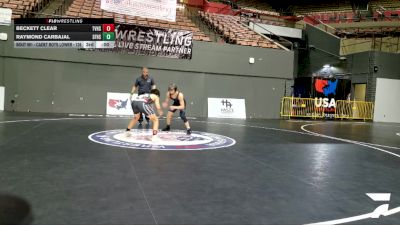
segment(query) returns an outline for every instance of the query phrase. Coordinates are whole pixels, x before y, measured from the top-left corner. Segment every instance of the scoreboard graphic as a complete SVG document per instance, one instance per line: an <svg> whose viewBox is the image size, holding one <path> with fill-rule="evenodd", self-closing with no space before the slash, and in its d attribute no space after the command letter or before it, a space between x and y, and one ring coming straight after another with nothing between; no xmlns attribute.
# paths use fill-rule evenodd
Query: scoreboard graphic
<svg viewBox="0 0 400 225"><path fill-rule="evenodd" d="M14 48L84 48L91 49L98 48L103 49L115 47L115 28L114 19L78 18L22 18L14 20Z"/></svg>

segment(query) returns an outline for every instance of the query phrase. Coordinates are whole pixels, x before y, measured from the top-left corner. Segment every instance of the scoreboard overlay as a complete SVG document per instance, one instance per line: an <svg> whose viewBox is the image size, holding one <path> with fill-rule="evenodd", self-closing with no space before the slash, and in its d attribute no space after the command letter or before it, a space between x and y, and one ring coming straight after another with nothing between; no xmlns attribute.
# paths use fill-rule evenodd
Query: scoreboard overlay
<svg viewBox="0 0 400 225"><path fill-rule="evenodd" d="M97 48L115 48L115 28L114 19L105 18L101 19L91 18L17 18L14 23L14 48L86 48L90 49Z"/></svg>

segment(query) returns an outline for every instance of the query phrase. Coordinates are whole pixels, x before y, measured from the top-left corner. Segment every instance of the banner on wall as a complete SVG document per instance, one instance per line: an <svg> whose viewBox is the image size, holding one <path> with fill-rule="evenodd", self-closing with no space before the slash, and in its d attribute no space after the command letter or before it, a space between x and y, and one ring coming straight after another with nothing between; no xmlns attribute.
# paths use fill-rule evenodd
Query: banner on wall
<svg viewBox="0 0 400 225"><path fill-rule="evenodd" d="M133 112L131 106L131 102L129 98L131 94L127 93L121 93L107 92L106 113L108 115L133 115Z"/></svg>
<svg viewBox="0 0 400 225"><path fill-rule="evenodd" d="M220 98L208 98L208 117L221 118L238 118L245 119L246 117L245 99Z"/></svg>
<svg viewBox="0 0 400 225"><path fill-rule="evenodd" d="M189 31L157 28L134 25L122 24L117 24L115 28L115 48L111 49L95 49L104 52L110 52L125 53L139 55L153 56L183 59L192 59L192 44L193 32ZM86 49L90 51L94 49Z"/></svg>
<svg viewBox="0 0 400 225"><path fill-rule="evenodd" d="M8 8L0 8L0 26L3 25L7 25L7 26L11 25L12 15L12 10Z"/></svg>
<svg viewBox="0 0 400 225"><path fill-rule="evenodd" d="M314 104L317 110L322 111L327 119L334 117L336 110L336 100L350 100L351 86L351 80L347 79L342 79L319 77L302 77L295 79L293 95L294 97L307 98L314 98Z"/></svg>
<svg viewBox="0 0 400 225"><path fill-rule="evenodd" d="M4 101L5 97L5 87L1 86L0 87L0 111L4 111L4 105L5 99Z"/></svg>
<svg viewBox="0 0 400 225"><path fill-rule="evenodd" d="M131 16L136 16L155 19L165 20L175 22L176 18L176 10L177 0L101 0L101 9L104 10L116 13L123 14Z"/></svg>

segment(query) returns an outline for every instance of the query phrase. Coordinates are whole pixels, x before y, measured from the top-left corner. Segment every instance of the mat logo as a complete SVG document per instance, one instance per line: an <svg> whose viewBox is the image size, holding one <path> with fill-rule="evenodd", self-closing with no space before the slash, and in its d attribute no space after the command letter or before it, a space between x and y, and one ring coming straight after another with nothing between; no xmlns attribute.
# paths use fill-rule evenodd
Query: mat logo
<svg viewBox="0 0 400 225"><path fill-rule="evenodd" d="M119 147L135 149L156 150L202 150L222 148L228 147L233 145L237 142L234 139L224 136L216 134L193 131L191 135L186 135L186 131L177 130L173 130L169 132L160 132L157 136L157 140L153 140L152 130L146 129L135 129L128 132L123 131L125 130L113 130L103 131L91 134L88 138L92 141L101 144Z"/></svg>
<svg viewBox="0 0 400 225"><path fill-rule="evenodd" d="M229 101L225 99L226 100L222 100L221 102L223 107L224 106L226 108L221 108L221 112L224 113L233 113L234 111L234 109L232 107L232 103Z"/></svg>
<svg viewBox="0 0 400 225"><path fill-rule="evenodd" d="M327 221L309 224L305 224L308 225L327 225L327 224L331 225L347 223L357 221L363 220L371 218L376 219L381 217L382 216L387 216L395 214L400 212L400 206L395 208L389 209L389 204L387 203L381 205L377 207L371 212L360 215L345 218ZM380 202L389 202L390 200L391 193L367 193L365 194L373 200L373 201Z"/></svg>
<svg viewBox="0 0 400 225"><path fill-rule="evenodd" d="M337 84L338 84L338 80L333 81L329 80L317 79L315 81L315 90L320 93L322 93L326 96L328 96L330 94L336 94Z"/></svg>
<svg viewBox="0 0 400 225"><path fill-rule="evenodd" d="M127 104L128 100L127 98L125 101L118 99L109 99L108 104L110 107L115 108L118 110L121 109L126 109Z"/></svg>
<svg viewBox="0 0 400 225"><path fill-rule="evenodd" d="M228 108L232 108L232 103L229 101L225 99L226 100L223 100L221 101L222 105L226 107L226 108L230 107Z"/></svg>

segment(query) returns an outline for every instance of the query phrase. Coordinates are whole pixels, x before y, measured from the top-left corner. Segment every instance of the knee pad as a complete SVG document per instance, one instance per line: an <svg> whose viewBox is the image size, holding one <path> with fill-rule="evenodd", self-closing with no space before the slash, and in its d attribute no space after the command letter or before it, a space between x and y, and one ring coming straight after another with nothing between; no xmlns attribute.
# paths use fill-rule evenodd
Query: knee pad
<svg viewBox="0 0 400 225"><path fill-rule="evenodd" d="M185 111L180 111L180 117L183 121L185 123L188 121L186 117Z"/></svg>

